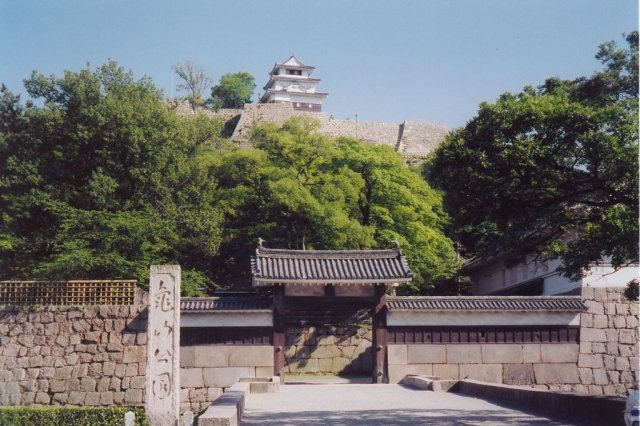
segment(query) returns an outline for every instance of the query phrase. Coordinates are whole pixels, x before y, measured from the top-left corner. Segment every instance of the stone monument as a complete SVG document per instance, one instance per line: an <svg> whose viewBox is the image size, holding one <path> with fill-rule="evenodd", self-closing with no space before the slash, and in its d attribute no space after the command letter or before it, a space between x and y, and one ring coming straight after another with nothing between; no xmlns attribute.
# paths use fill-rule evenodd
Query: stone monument
<svg viewBox="0 0 640 426"><path fill-rule="evenodd" d="M179 400L180 382L179 378L180 308L180 287L181 273L180 266L174 265L167 265L159 266L153 265L150 269L148 330L148 338L146 390L146 411L151 424L155 426L176 426L179 419Z"/></svg>

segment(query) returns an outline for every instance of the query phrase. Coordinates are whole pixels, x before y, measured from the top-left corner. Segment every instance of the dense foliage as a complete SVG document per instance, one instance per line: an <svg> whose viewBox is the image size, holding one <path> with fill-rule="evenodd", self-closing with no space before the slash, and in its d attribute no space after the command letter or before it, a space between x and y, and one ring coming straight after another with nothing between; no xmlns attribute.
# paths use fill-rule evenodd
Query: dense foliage
<svg viewBox="0 0 640 426"><path fill-rule="evenodd" d="M203 115L180 117L166 105L157 89L147 79L137 80L111 62L94 71L66 72L62 78L34 73L24 84L37 105L30 101L25 104L3 87L0 100L0 278L5 279L100 279L137 278L144 287L148 281L149 265L175 263L182 265L184 295L198 294L197 288L249 285L250 257L260 236L272 247L331 249L388 248L396 238L407 255L415 275L415 289L441 283L453 274L457 265L451 241L442 234L446 219L439 196L389 148L372 146L350 139L332 140L315 132L316 122L303 119L290 120L284 126L264 125L254 131L255 149L237 148L218 139L222 124Z"/></svg>
<svg viewBox="0 0 640 426"><path fill-rule="evenodd" d="M256 86L254 76L247 72L237 72L235 73L227 73L221 76L219 83L212 88L209 102L214 109L223 108L242 108L245 104L250 102L252 96Z"/></svg>
<svg viewBox="0 0 640 426"><path fill-rule="evenodd" d="M336 141L316 133L317 122L302 118L293 118L280 127L272 124L261 125L252 133L256 148L230 151L220 156L212 154L208 161L212 175L219 185L219 204L224 210L225 217L219 269L227 271L228 277L221 277L221 281L248 280L249 258L255 249L257 237L265 238L267 247L306 249L350 249L389 248L396 239L407 256L414 274L414 290L433 284L437 285L454 274L457 266L452 242L442 234L447 219L442 210L440 198L417 173L405 165L400 157L388 147L367 145L357 140L343 138Z"/></svg>
<svg viewBox="0 0 640 426"><path fill-rule="evenodd" d="M619 49L613 41L602 45L597 56L606 68L590 77L570 81L550 79L537 89L528 87L518 94L504 93L494 104L482 103L478 113L465 127L452 131L425 167L425 174L431 183L445 191L445 206L452 218L453 234L465 256L485 256L500 252L511 253L515 262L524 254L535 252L547 257L561 257L565 275L576 278L592 263L610 263L616 267L638 260L638 32L627 36L628 49Z"/></svg>
<svg viewBox="0 0 640 426"><path fill-rule="evenodd" d="M197 160L198 153L219 135L221 123L202 118L181 118L168 110L158 90L146 79L135 81L132 76L113 63L107 63L96 71L65 72L62 78L35 73L24 82L28 92L41 106L29 102L23 107L18 98L3 87L0 100L0 275L4 278L34 279L135 278L146 284L149 264L180 263L184 269L186 293L193 293L196 287L212 283L208 269L210 256L217 254L220 237L219 229L222 218L213 201L215 186Z"/></svg>
<svg viewBox="0 0 640 426"><path fill-rule="evenodd" d="M0 407L0 424L4 426L24 426L28 425L49 426L60 426L64 425L83 426L120 426L124 424L124 416L129 410L135 413L135 426L149 426L143 407L135 406L90 407L30 406L28 407Z"/></svg>

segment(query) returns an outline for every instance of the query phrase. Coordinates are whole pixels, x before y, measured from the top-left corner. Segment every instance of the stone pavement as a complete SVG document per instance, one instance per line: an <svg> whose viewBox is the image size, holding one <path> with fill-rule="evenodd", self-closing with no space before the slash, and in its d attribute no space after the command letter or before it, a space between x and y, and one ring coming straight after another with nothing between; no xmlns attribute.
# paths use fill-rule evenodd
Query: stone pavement
<svg viewBox="0 0 640 426"><path fill-rule="evenodd" d="M277 393L251 395L246 404L242 425L346 425L465 425L565 425L568 423L556 421L478 399L449 393L437 393L414 389L400 385L344 384L287 384Z"/></svg>

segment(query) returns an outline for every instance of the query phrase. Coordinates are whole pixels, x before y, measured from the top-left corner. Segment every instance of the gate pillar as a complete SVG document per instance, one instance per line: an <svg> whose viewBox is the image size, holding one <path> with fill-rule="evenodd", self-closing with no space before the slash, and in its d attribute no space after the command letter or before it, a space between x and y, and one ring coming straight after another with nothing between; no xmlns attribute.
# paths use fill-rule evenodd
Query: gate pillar
<svg viewBox="0 0 640 426"><path fill-rule="evenodd" d="M279 376L282 382L284 382L285 348L284 306L284 285L275 285L273 288L273 338L274 360L274 376Z"/></svg>
<svg viewBox="0 0 640 426"><path fill-rule="evenodd" d="M388 375L386 371L387 337L386 320L386 286L383 284L376 284L374 294L374 306L372 318L373 332L373 383L388 383Z"/></svg>

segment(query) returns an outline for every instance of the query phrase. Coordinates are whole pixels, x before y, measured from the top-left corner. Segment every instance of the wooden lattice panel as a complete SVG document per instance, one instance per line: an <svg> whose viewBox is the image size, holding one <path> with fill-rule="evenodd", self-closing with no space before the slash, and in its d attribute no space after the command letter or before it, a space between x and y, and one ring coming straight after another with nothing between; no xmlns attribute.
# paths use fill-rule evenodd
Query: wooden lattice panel
<svg viewBox="0 0 640 426"><path fill-rule="evenodd" d="M75 280L73 281L0 281L0 305L134 305L136 280Z"/></svg>

